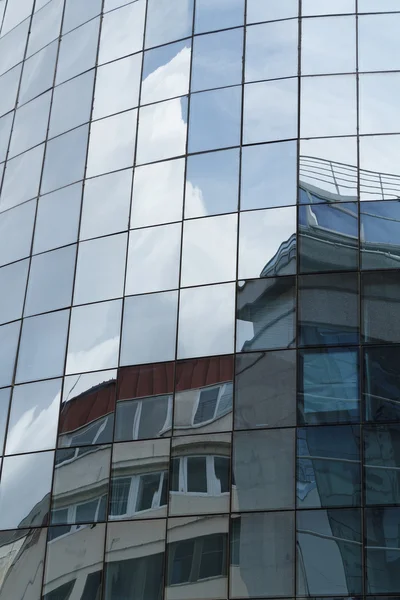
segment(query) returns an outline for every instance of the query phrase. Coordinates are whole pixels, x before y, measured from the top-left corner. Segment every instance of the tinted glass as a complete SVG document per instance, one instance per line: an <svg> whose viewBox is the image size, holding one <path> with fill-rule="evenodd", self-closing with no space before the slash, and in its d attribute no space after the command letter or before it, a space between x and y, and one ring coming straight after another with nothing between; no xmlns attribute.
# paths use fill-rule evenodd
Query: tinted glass
<svg viewBox="0 0 400 600"><path fill-rule="evenodd" d="M399 504L399 474L400 428L398 424L391 424L389 425L370 425L364 427L364 449L365 467L366 503L370 505L379 504Z"/></svg>
<svg viewBox="0 0 400 600"><path fill-rule="evenodd" d="M366 510L366 554L367 590L372 593L389 593L396 592L400 589L399 572L397 568L397 560L393 558L393 554L397 557L399 546L399 542L397 532L400 525L400 513L399 508L375 508Z"/></svg>
<svg viewBox="0 0 400 600"><path fill-rule="evenodd" d="M366 415L366 419L372 421L396 421L400 419L399 414L399 409L397 403L400 383L397 365L400 354L400 349L396 346L392 347L388 346L384 347L376 347L366 348L364 352L364 396Z"/></svg>
<svg viewBox="0 0 400 600"><path fill-rule="evenodd" d="M362 277L362 284L363 308L362 312L363 322L363 338L365 342L378 343L397 342L400 336L398 307L400 295L400 281L396 272L378 272L376 273L364 273Z"/></svg>

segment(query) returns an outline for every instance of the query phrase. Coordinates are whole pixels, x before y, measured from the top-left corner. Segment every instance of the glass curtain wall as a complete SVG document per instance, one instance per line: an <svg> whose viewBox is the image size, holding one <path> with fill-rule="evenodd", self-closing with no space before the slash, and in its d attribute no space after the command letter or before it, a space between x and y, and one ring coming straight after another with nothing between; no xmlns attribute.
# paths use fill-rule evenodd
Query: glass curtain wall
<svg viewBox="0 0 400 600"><path fill-rule="evenodd" d="M0 600L193 600L400 597L400 113L400 3L391 0L0 0Z"/></svg>

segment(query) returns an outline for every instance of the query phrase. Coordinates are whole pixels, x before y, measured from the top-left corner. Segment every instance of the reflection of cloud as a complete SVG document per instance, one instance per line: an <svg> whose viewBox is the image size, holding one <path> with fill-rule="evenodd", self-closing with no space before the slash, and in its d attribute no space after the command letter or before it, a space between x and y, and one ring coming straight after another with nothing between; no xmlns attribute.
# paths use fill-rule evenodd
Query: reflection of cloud
<svg viewBox="0 0 400 600"><path fill-rule="evenodd" d="M87 371L99 369L115 364L119 346L119 335L112 338L105 340L96 344L91 348L84 350L73 351L68 353L68 372L73 373L77 373L81 371Z"/></svg>
<svg viewBox="0 0 400 600"><path fill-rule="evenodd" d="M186 46L176 54L171 60L155 69L143 80L141 94L141 103L148 103L177 96L188 94L191 50L190 47Z"/></svg>

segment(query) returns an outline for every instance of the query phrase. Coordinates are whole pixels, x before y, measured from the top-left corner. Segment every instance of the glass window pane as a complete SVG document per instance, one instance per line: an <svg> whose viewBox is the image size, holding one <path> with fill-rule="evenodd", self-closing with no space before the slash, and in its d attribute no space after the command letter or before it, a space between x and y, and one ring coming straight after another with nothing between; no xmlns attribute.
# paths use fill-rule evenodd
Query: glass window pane
<svg viewBox="0 0 400 600"><path fill-rule="evenodd" d="M247 0L247 23L251 23L265 21L295 17L298 15L298 0L282 0L278 3L274 2L259 2L259 0Z"/></svg>
<svg viewBox="0 0 400 600"><path fill-rule="evenodd" d="M60 521L57 517L57 511L67 508L68 512L63 522L67 523L94 522L105 520L106 516L103 504L100 500L107 495L110 471L111 446L92 446L81 448L73 448L71 461L71 449L63 449L57 450L55 458L55 467L52 497L51 523L55 524Z"/></svg>
<svg viewBox="0 0 400 600"><path fill-rule="evenodd" d="M52 88L58 47L58 42L56 41L47 46L42 50L25 61L24 64L19 95L19 104L22 104L37 96L46 90ZM19 67L18 66L3 77L8 77L13 73L17 73Z"/></svg>
<svg viewBox="0 0 400 600"><path fill-rule="evenodd" d="M387 343L399 341L400 335L399 307L400 287L397 272L389 272L364 273L361 280L362 284L362 289L363 307L362 311L363 325L363 338L365 342L374 343Z"/></svg>
<svg viewBox="0 0 400 600"><path fill-rule="evenodd" d="M85 125L53 139L47 142L41 187L41 194L46 193L69 184L83 179L84 173L87 147L88 131L88 125Z"/></svg>
<svg viewBox="0 0 400 600"><path fill-rule="evenodd" d="M111 171L131 166L133 162L136 133L137 119L137 110L133 110L94 122L91 126L86 175L90 177Z"/></svg>
<svg viewBox="0 0 400 600"><path fill-rule="evenodd" d="M358 300L358 279L356 273L340 273L342 274L312 275L303 276L299 278L299 295L298 300L300 345L327 345L354 344L358 343L359 335L358 317L359 313Z"/></svg>
<svg viewBox="0 0 400 600"><path fill-rule="evenodd" d="M82 189L82 184L75 184L62 189L39 198L35 229L35 233L33 249L34 253L44 252L54 248L76 242L78 234Z"/></svg>
<svg viewBox="0 0 400 600"><path fill-rule="evenodd" d="M7 457L3 459L3 463L0 490L0 529L20 528L22 524L26 527L34 526L39 527L47 524L54 457L54 452L43 452Z"/></svg>
<svg viewBox="0 0 400 600"><path fill-rule="evenodd" d="M242 148L241 197L241 210L282 206L296 204L297 190L297 142L284 142L282 143L250 146Z"/></svg>
<svg viewBox="0 0 400 600"><path fill-rule="evenodd" d="M299 206L299 251L300 271L305 273L341 270L355 270L358 266L358 237L359 233L358 214L358 205L354 203L338 203L332 202L328 204L316 204ZM331 252L334 245L335 251Z"/></svg>
<svg viewBox="0 0 400 600"><path fill-rule="evenodd" d="M20 77L22 65L18 65L0 77L0 84L2 88L2 94L0 98L0 115L2 115L13 109L15 106L17 96Z"/></svg>
<svg viewBox="0 0 400 600"><path fill-rule="evenodd" d="M243 281L238 284L237 293L237 311L236 352L292 347L295 343L296 338L295 329L295 277L287 277L269 278L253 281Z"/></svg>
<svg viewBox="0 0 400 600"><path fill-rule="evenodd" d="M40 313L67 307L71 304L73 282L74 276L76 252L76 246L75 245L32 257L28 286L24 314L29 315Z"/></svg>
<svg viewBox="0 0 400 600"><path fill-rule="evenodd" d="M234 482L232 489L232 510L239 511L281 509L294 507L294 473L295 429L281 429L273 431L236 432L233 439L233 460Z"/></svg>
<svg viewBox="0 0 400 600"><path fill-rule="evenodd" d="M16 383L60 376L63 373L69 314L69 310L61 311L24 319L22 329L16 377Z"/></svg>
<svg viewBox="0 0 400 600"><path fill-rule="evenodd" d="M120 234L79 243L74 294L74 304L82 304L121 297L123 294L126 256L127 234Z"/></svg>
<svg viewBox="0 0 400 600"><path fill-rule="evenodd" d="M381 504L399 504L400 489L399 482L400 475L399 471L400 429L399 424L375 425L364 426L364 442L366 501L368 505Z"/></svg>
<svg viewBox="0 0 400 600"><path fill-rule="evenodd" d="M0 271L0 289L4 291L0 296L0 322L1 324L21 318L24 300L28 272L29 260L23 260L1 268Z"/></svg>
<svg viewBox="0 0 400 600"><path fill-rule="evenodd" d="M184 224L183 237L181 285L189 286L233 280L236 274L237 215L228 215L187 221Z"/></svg>
<svg viewBox="0 0 400 600"><path fill-rule="evenodd" d="M66 368L66 374L110 368L117 366L119 349L121 314L121 301L114 301L73 308L72 310Z"/></svg>
<svg viewBox="0 0 400 600"><path fill-rule="evenodd" d="M359 13L368 12L381 12L394 11L398 9L397 0L358 0L359 5L358 10Z"/></svg>
<svg viewBox="0 0 400 600"><path fill-rule="evenodd" d="M100 64L111 61L116 59L142 50L143 45L144 25L144 21L146 4L144 0L140 0L137 2L131 3L117 10L106 13L103 17L98 62Z"/></svg>
<svg viewBox="0 0 400 600"><path fill-rule="evenodd" d="M0 386L3 387L11 384L13 379L17 351L20 332L21 322L17 321L0 327Z"/></svg>
<svg viewBox="0 0 400 600"><path fill-rule="evenodd" d="M329 427L317 427L299 428L297 432L297 478L296 491L298 508L311 508L343 506L357 506L361 504L361 469L360 446L360 431L359 426L331 426Z"/></svg>
<svg viewBox="0 0 400 600"><path fill-rule="evenodd" d="M372 508L366 510L366 588L369 593L397 593L400 588L399 571L397 567L398 559L398 554L400 546L398 533L400 526L400 512L399 507L387 508Z"/></svg>
<svg viewBox="0 0 400 600"><path fill-rule="evenodd" d="M364 353L364 396L366 415L366 419L370 421L400 421L400 408L398 403L400 382L398 367L398 362L400 359L400 348L396 346L384 346L382 347L375 347L365 348Z"/></svg>
<svg viewBox="0 0 400 600"><path fill-rule="evenodd" d="M194 29L194 33L200 33L232 27L238 26L243 24L244 16L244 0L231 0L227 3L226 0L196 0L196 9Z"/></svg>
<svg viewBox="0 0 400 600"><path fill-rule="evenodd" d="M181 224L176 224L134 230L130 232L129 241L128 261L126 277L126 286L125 293L129 295L173 289L178 287L180 260L181 238Z"/></svg>
<svg viewBox="0 0 400 600"><path fill-rule="evenodd" d="M189 140L188 149L190 153L239 145L240 139L241 87L232 87L223 89L191 95L189 134Z"/></svg>
<svg viewBox="0 0 400 600"><path fill-rule="evenodd" d="M230 598L254 598L262 596L292 596L294 592L294 512L272 512L270 513L262 513L244 514L239 518L234 518L231 522L231 555L230 578Z"/></svg>
<svg viewBox="0 0 400 600"><path fill-rule="evenodd" d="M86 0L85 2L81 2L81 0L66 0L63 22L63 26L62 29L64 34L101 13L101 0Z"/></svg>
<svg viewBox="0 0 400 600"><path fill-rule="evenodd" d="M192 32L193 16L193 0L148 0L145 45L146 48L156 46L190 36Z"/></svg>
<svg viewBox="0 0 400 600"><path fill-rule="evenodd" d="M63 36L61 41L57 65L56 85L94 67L96 61L99 31L100 18L96 18L84 25Z"/></svg>
<svg viewBox="0 0 400 600"><path fill-rule="evenodd" d="M38 195L38 191L42 167L44 148L44 144L40 145L8 161L6 164L0 198L0 209L3 210L16 206Z"/></svg>
<svg viewBox="0 0 400 600"><path fill-rule="evenodd" d="M5 72L22 60L24 56L30 23L30 18L27 18L7 34L0 39L0 74Z"/></svg>
<svg viewBox="0 0 400 600"><path fill-rule="evenodd" d="M7 10L5 12L5 3L3 1L3 5L0 9L0 23L2 22L4 14L4 21L2 27L2 36L19 24L26 18L30 16L32 12L33 4L33 0L21 0L18 2L12 1L8 3Z"/></svg>
<svg viewBox="0 0 400 600"><path fill-rule="evenodd" d="M16 155L44 141L46 136L50 109L51 92L47 92L36 99L17 109L15 117L9 150L9 157Z"/></svg>
<svg viewBox="0 0 400 600"><path fill-rule="evenodd" d="M321 15L355 13L355 0L325 0L322 2L319 0L302 0L302 15L304 16ZM365 0L358 0L359 2L363 2Z"/></svg>
<svg viewBox="0 0 400 600"><path fill-rule="evenodd" d="M239 279L244 279L291 274L296 272L296 207L261 210L241 213L239 229L239 268L238 275Z"/></svg>
<svg viewBox="0 0 400 600"><path fill-rule="evenodd" d="M178 358L189 358L195 356L204 356L230 353L233 351L235 288L233 284L227 284L181 290L180 302L178 348Z"/></svg>
<svg viewBox="0 0 400 600"><path fill-rule="evenodd" d="M52 0L51 2L47 2L42 8L34 13L30 27L29 41L27 51L28 56L36 52L59 36L64 4L63 0Z"/></svg>
<svg viewBox="0 0 400 600"><path fill-rule="evenodd" d="M213 88L217 88L241 83L242 77L243 33L243 28L205 35L194 37L191 81L191 92Z"/></svg>
<svg viewBox="0 0 400 600"><path fill-rule="evenodd" d="M302 595L326 595L339 593L345 595L360 594L362 589L362 549L361 516L359 509L331 509L315 511L302 511L297 513L297 545L299 549L299 567L297 571L297 594Z"/></svg>
<svg viewBox="0 0 400 600"><path fill-rule="evenodd" d="M398 257L400 253L399 243L400 223L400 206L398 202L370 202L361 204L360 212L361 226L363 233L363 238L361 242L361 260L363 269L374 269L397 268L398 264Z"/></svg>
<svg viewBox="0 0 400 600"><path fill-rule="evenodd" d="M178 292L165 292L156 294L129 297L125 300L121 355L121 364L126 365L164 361L174 359L175 355L177 308Z"/></svg>
<svg viewBox="0 0 400 600"><path fill-rule="evenodd" d="M65 83L54 88L49 133L50 137L57 135L84 123L88 122L90 119L93 91L94 75L94 69Z"/></svg>
<svg viewBox="0 0 400 600"><path fill-rule="evenodd" d="M356 134L357 125L356 112L356 79L354 75L338 75L334 76L311 77L302 79L301 92L301 110L300 114L301 128L301 137L352 135Z"/></svg>
<svg viewBox="0 0 400 600"><path fill-rule="evenodd" d="M97 119L115 113L138 106L140 79L142 63L141 54L138 54L97 68L95 96L93 108L93 119Z"/></svg>
<svg viewBox="0 0 400 600"><path fill-rule="evenodd" d="M400 177L399 164L396 158L398 152L400 152L400 135L379 135L375 136L364 136L360 137L360 200L398 200L400 193Z"/></svg>
<svg viewBox="0 0 400 600"><path fill-rule="evenodd" d="M0 213L0 265L6 264L28 256L30 252L36 209L36 201L31 201L7 211Z"/></svg>
<svg viewBox="0 0 400 600"><path fill-rule="evenodd" d="M56 442L61 390L61 380L57 379L14 387L7 433L6 454L13 454L25 452L33 452L55 448Z"/></svg>
<svg viewBox="0 0 400 600"><path fill-rule="evenodd" d="M360 134L385 133L389 133L399 131L400 127L400 117L393 99L397 98L400 91L400 73L376 73L372 74L361 74L359 77L359 108Z"/></svg>
<svg viewBox="0 0 400 600"><path fill-rule="evenodd" d="M246 34L246 52L245 81L247 82L278 78L289 77L297 75L298 69L298 20L288 20L251 26L247 27Z"/></svg>
<svg viewBox="0 0 400 600"><path fill-rule="evenodd" d="M397 33L400 23L400 14L376 15L364 15L358 18L359 71L381 71L398 70L400 67L399 57L400 47L399 39ZM380 10L379 5L374 7L374 11Z"/></svg>
<svg viewBox="0 0 400 600"><path fill-rule="evenodd" d="M356 17L341 17L302 19L301 66L302 75L309 75L352 72L356 71ZM340 44L337 43L340 38Z"/></svg>
<svg viewBox="0 0 400 600"><path fill-rule="evenodd" d="M183 158L135 168L130 227L143 227L182 220L183 190L185 163Z"/></svg>
<svg viewBox="0 0 400 600"><path fill-rule="evenodd" d="M85 239L97 237L126 230L128 228L130 197L131 193L132 177L132 170L125 170L90 179L85 181L82 211L80 229L80 239Z"/></svg>
<svg viewBox="0 0 400 600"><path fill-rule="evenodd" d="M172 97L181 96L187 94L189 90L190 67L191 57L191 45L190 41L181 41L174 44L159 47L145 52L144 57L141 94L141 105L164 100Z"/></svg>
<svg viewBox="0 0 400 600"><path fill-rule="evenodd" d="M239 153L237 149L188 156L187 161L185 203L185 218L199 217L222 213L235 212L238 206Z"/></svg>
<svg viewBox="0 0 400 600"><path fill-rule="evenodd" d="M299 419L300 423L311 424L339 422L356 422L360 420L360 401L358 351L344 348L324 350L319 349L300 352L298 366L298 399Z"/></svg>
<svg viewBox="0 0 400 600"><path fill-rule="evenodd" d="M236 377L234 417L235 421L235 429L251 429L271 427L281 427L294 425L296 421L296 400L295 396L296 382L296 362L295 351L286 351L244 354L236 356Z"/></svg>
<svg viewBox="0 0 400 600"><path fill-rule="evenodd" d="M297 78L286 79L245 85L244 92L243 137L243 142L247 144L268 141L288 139L297 137L298 87Z"/></svg>

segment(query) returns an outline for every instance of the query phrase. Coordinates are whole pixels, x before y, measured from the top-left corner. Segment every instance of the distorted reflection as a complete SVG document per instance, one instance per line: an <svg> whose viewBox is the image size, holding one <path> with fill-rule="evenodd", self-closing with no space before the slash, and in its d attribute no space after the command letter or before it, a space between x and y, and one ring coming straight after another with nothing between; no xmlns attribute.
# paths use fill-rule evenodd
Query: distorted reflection
<svg viewBox="0 0 400 600"><path fill-rule="evenodd" d="M360 392L358 351L346 348L323 349L303 351L299 353L299 375L298 406L300 423L309 424L318 424L340 422L357 422L360 418Z"/></svg>
<svg viewBox="0 0 400 600"><path fill-rule="evenodd" d="M296 335L295 330L295 277L286 277L268 278L260 280L239 282L237 292L237 319L236 352L291 347L295 344Z"/></svg>
<svg viewBox="0 0 400 600"><path fill-rule="evenodd" d="M361 244L361 265L363 269L375 269L398 268L400 256L400 244L399 240L400 228L400 201L384 202L380 202L372 202L361 204L360 214L362 235Z"/></svg>
<svg viewBox="0 0 400 600"><path fill-rule="evenodd" d="M168 554L166 580L166 600L174 600L190 597L202 600L227 598L228 516L200 516L195 517L169 518L168 526L167 550Z"/></svg>
<svg viewBox="0 0 400 600"><path fill-rule="evenodd" d="M278 78L289 77L297 75L298 69L298 20L288 20L251 26L246 29L246 48L245 81L247 82Z"/></svg>
<svg viewBox="0 0 400 600"><path fill-rule="evenodd" d="M268 510L294 508L294 466L295 444L295 429L284 428L279 430L242 432L235 433L233 439L232 510L239 511Z"/></svg>
<svg viewBox="0 0 400 600"><path fill-rule="evenodd" d="M110 370L69 376L64 379L63 395L59 420L58 447L67 447L111 443L113 439L114 414L116 390L116 370Z"/></svg>
<svg viewBox="0 0 400 600"><path fill-rule="evenodd" d="M270 144L247 146L242 149L241 194L240 202L241 210L275 207L296 204L297 190L297 142L282 142Z"/></svg>
<svg viewBox="0 0 400 600"><path fill-rule="evenodd" d="M59 600L69 598L76 600L93 600L99 598L101 593L105 531L105 525L93 523L89 525L62 525L48 528L48 536L44 582L43 587L43 600Z"/></svg>
<svg viewBox="0 0 400 600"><path fill-rule="evenodd" d="M106 302L79 307L72 309L66 368L66 374L77 373L94 370L112 368L117 365L118 359L122 302L117 300L116 301Z"/></svg>
<svg viewBox="0 0 400 600"><path fill-rule="evenodd" d="M191 92L222 87L230 85L240 84L242 79L243 29L233 29L231 30L194 37L193 48L193 54L191 78Z"/></svg>
<svg viewBox="0 0 400 600"><path fill-rule="evenodd" d="M35 600L40 599L47 533L46 527L41 529L23 529L0 532L0 553L3 565L0 587L0 600L8 600L12 598L25 598L29 600ZM25 594L29 590L28 595Z"/></svg>
<svg viewBox="0 0 400 600"><path fill-rule="evenodd" d="M139 110L139 118L136 162L139 164L160 160L185 154L186 145L187 121L187 98L183 97L143 107Z"/></svg>
<svg viewBox="0 0 400 600"><path fill-rule="evenodd" d="M227 213L236 211L238 207L239 159L239 149L228 150L188 156L187 161L185 203L185 218L200 217L216 214Z"/></svg>
<svg viewBox="0 0 400 600"><path fill-rule="evenodd" d="M112 523L108 524L105 558L106 562L105 573L104 600L113 600L117 598L134 598L138 600L161 600L163 596L164 580L164 571L165 533L166 527L165 520L161 519L151 523L147 521L126 523Z"/></svg>
<svg viewBox="0 0 400 600"><path fill-rule="evenodd" d="M124 317L121 348L121 365L136 364L172 360L175 356L178 291L172 291L145 295L128 297L125 301L124 308Z"/></svg>
<svg viewBox="0 0 400 600"><path fill-rule="evenodd" d="M359 426L343 426L317 427L299 428L297 432L297 476L296 491L298 508L315 508L332 506L358 506L361 502L361 468L360 445L360 431Z"/></svg>
<svg viewBox="0 0 400 600"><path fill-rule="evenodd" d="M243 141L245 144L297 138L298 91L298 83L296 78L249 84L245 85L244 92L243 123Z"/></svg>
<svg viewBox="0 0 400 600"><path fill-rule="evenodd" d="M235 284L231 283L186 289L181 291L180 298L179 328L178 333L178 358L189 358L195 356L204 356L231 353L233 351L234 339Z"/></svg>
<svg viewBox="0 0 400 600"><path fill-rule="evenodd" d="M236 273L237 222L237 215L225 215L221 216L190 220L184 223L183 234L181 280L181 286L193 286L203 284L234 280Z"/></svg>
<svg viewBox="0 0 400 600"><path fill-rule="evenodd" d="M181 223L167 225L135 230L130 232L125 294L137 294L178 288L181 240Z"/></svg>
<svg viewBox="0 0 400 600"><path fill-rule="evenodd" d="M243 25L244 15L244 0L196 0L196 4L194 30L195 33L201 33Z"/></svg>
<svg viewBox="0 0 400 600"><path fill-rule="evenodd" d="M302 595L320 595L339 594L348 595L361 593L363 580L362 555L361 515L359 509L329 509L314 511L298 511L297 516L297 543L299 550L299 567L297 571L297 594Z"/></svg>
<svg viewBox="0 0 400 600"><path fill-rule="evenodd" d="M194 0L148 0L146 24L145 49L146 48L163 44L192 35L193 15L193 8Z"/></svg>
<svg viewBox="0 0 400 600"><path fill-rule="evenodd" d="M230 501L230 470L231 434L210 434L174 438L172 442L171 461L171 476L169 510L171 515L212 514L229 511Z"/></svg>
<svg viewBox="0 0 400 600"><path fill-rule="evenodd" d="M399 424L373 424L364 427L364 433L365 483L366 504L370 505L389 504L399 504L400 496L400 428Z"/></svg>
<svg viewBox="0 0 400 600"><path fill-rule="evenodd" d="M191 45L190 41L183 41L173 44L159 47L144 53L141 95L141 104L146 104L163 100L170 98L187 94L189 90L190 64L191 58Z"/></svg>
<svg viewBox="0 0 400 600"><path fill-rule="evenodd" d="M364 398L367 421L400 421L400 409L398 400L400 396L400 377L398 367L398 362L400 359L400 347L396 346L380 346L376 347L365 348L364 355Z"/></svg>
<svg viewBox="0 0 400 600"><path fill-rule="evenodd" d="M296 269L296 207L261 210L241 213L239 231L239 266L238 275L239 279L245 279L278 275L287 275L295 273Z"/></svg>
<svg viewBox="0 0 400 600"><path fill-rule="evenodd" d="M290 426L296 424L296 360L295 351L291 350L273 352L253 353L238 355L236 360L235 400L234 417L235 429L249 429Z"/></svg>
<svg viewBox="0 0 400 600"><path fill-rule="evenodd" d="M47 524L49 508L53 466L54 460L54 452L41 452L39 453L5 457L3 461L2 474L0 485L0 529L6 529L21 528L35 526L40 527Z"/></svg>
<svg viewBox="0 0 400 600"><path fill-rule="evenodd" d="M387 200L400 198L400 173L398 160L397 158L400 151L400 135L380 135L378 136L364 136L360 137L360 200Z"/></svg>
<svg viewBox="0 0 400 600"><path fill-rule="evenodd" d="M164 517L167 511L168 479L170 444L169 440L151 440L153 441L129 442L115 445L113 452L109 514L109 519L124 520L122 519Z"/></svg>
<svg viewBox="0 0 400 600"><path fill-rule="evenodd" d="M174 381L174 363L158 363L150 365L142 365L135 367L120 368L118 372L118 399L116 407L115 441L126 441L167 436L171 435Z"/></svg>
<svg viewBox="0 0 400 600"><path fill-rule="evenodd" d="M268 596L277 597L286 596L290 597L294 595L294 511L285 512L251 513L234 516L231 522L230 583L230 598L252 598Z"/></svg>
<svg viewBox="0 0 400 600"><path fill-rule="evenodd" d="M0 386L7 386L12 383L19 337L21 325L21 321L17 321L0 327Z"/></svg>
<svg viewBox="0 0 400 600"><path fill-rule="evenodd" d="M117 10L109 12L103 15L98 61L99 65L139 51L143 48L144 23L146 3L144 0L140 0L122 7Z"/></svg>
<svg viewBox="0 0 400 600"><path fill-rule="evenodd" d="M211 358L197 359L177 363L176 372L174 411L174 435L190 435L194 433L209 433L230 431L232 427L233 381L233 358L229 356L219 356Z"/></svg>
<svg viewBox="0 0 400 600"><path fill-rule="evenodd" d="M384 507L380 508L366 509L366 583L368 592L373 593L396 593L400 588L399 553L400 545L398 533L400 526L400 511L398 507Z"/></svg>
<svg viewBox="0 0 400 600"><path fill-rule="evenodd" d="M138 54L111 63L97 68L96 77L96 84L92 118L97 119L138 106L139 95L140 77L142 65L142 55Z"/></svg>
<svg viewBox="0 0 400 600"><path fill-rule="evenodd" d="M183 190L185 163L185 159L178 159L135 168L130 227L143 227L182 220Z"/></svg>
<svg viewBox="0 0 400 600"><path fill-rule="evenodd" d="M61 391L61 379L37 382L26 385L15 386L14 388L7 431L7 440L5 454L13 454L25 452L31 452L55 448Z"/></svg>
<svg viewBox="0 0 400 600"><path fill-rule="evenodd" d="M107 446L86 445L81 447L71 447L57 450L55 458L55 467L52 496L51 525L64 525L82 523L92 523L105 520L107 513L108 489L110 469L111 447Z"/></svg>

